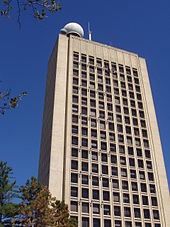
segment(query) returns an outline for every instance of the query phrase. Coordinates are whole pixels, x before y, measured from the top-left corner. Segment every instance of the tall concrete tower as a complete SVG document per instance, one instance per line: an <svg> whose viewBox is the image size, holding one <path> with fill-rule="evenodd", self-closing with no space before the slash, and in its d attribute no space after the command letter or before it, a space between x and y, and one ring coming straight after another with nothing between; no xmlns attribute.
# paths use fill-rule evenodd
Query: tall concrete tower
<svg viewBox="0 0 170 227"><path fill-rule="evenodd" d="M170 227L170 198L160 139L145 59L140 57L136 54L82 38L84 34L82 27L75 23L69 23L61 30L49 61L46 88L40 156L39 167L39 181L48 186L52 194L59 200L64 200L68 204L71 216L78 220L78 226L89 227Z"/></svg>

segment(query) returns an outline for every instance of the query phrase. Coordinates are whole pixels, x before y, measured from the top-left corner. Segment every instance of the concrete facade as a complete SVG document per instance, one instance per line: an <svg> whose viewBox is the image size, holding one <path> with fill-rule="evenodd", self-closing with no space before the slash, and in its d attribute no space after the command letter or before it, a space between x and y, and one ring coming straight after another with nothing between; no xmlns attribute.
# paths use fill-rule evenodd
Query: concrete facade
<svg viewBox="0 0 170 227"><path fill-rule="evenodd" d="M52 194L59 200L64 200L69 207L70 215L78 221L78 226L89 227L103 226L108 227L113 226L120 227L140 226L151 227L170 227L170 197L159 134L147 69L145 60L136 54L88 40L74 36L59 35L48 64L48 69L41 144L39 167L39 181L48 187Z"/></svg>

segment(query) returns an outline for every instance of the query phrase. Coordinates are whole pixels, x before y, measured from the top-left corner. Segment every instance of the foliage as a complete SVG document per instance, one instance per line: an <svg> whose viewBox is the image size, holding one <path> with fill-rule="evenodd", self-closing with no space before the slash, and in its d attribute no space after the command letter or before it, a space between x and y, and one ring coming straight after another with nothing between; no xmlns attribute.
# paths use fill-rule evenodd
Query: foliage
<svg viewBox="0 0 170 227"><path fill-rule="evenodd" d="M11 90L9 90L5 92L1 92L0 90L0 114L3 115L5 114L6 110L11 109L13 109L17 107L19 102L21 101L23 97L27 95L27 92L25 91L18 95L14 97L11 96Z"/></svg>
<svg viewBox="0 0 170 227"><path fill-rule="evenodd" d="M55 13L59 10L61 10L61 4L55 0L0 0L0 12L1 16L6 16L9 18L10 18L11 12L13 9L17 9L18 15L18 21L19 25L21 23L20 21L21 13L29 10L33 15L33 16L39 20L41 20L45 18L50 13Z"/></svg>
<svg viewBox="0 0 170 227"><path fill-rule="evenodd" d="M18 214L19 206L19 205L12 202L12 200L16 198L18 196L16 182L13 178L12 176L13 172L12 173L12 168L8 167L6 162L0 161L0 223L4 225L9 225L9 223L11 223L12 218L16 215Z"/></svg>
<svg viewBox="0 0 170 227"><path fill-rule="evenodd" d="M59 227L76 227L77 223L69 217L69 213L67 205L63 202L58 201L55 197L52 196L47 187L40 185L37 181L35 177L31 177L31 179L27 181L25 185L20 187L17 191L16 181L11 181L12 169L9 167L7 167L7 163L0 161L0 226L29 226L40 227L44 226ZM15 197L16 198L20 199L20 203L17 204L12 201Z"/></svg>
<svg viewBox="0 0 170 227"><path fill-rule="evenodd" d="M45 186L41 186L36 180L33 176L30 181L27 181L26 186L22 186L20 192L21 190L21 196L22 200L20 214L19 222L23 225L46 226L60 226L75 227L76 223L71 219L70 219L67 205L64 204L64 202L56 201L56 200Z"/></svg>

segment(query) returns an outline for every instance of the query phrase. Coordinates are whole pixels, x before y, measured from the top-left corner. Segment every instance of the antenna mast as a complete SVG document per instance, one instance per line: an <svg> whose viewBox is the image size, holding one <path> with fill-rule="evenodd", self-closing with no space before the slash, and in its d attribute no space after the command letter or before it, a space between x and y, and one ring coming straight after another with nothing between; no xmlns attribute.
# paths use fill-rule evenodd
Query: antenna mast
<svg viewBox="0 0 170 227"><path fill-rule="evenodd" d="M88 22L88 29L89 39L91 42L92 34L91 36L92 33L90 29L90 22Z"/></svg>

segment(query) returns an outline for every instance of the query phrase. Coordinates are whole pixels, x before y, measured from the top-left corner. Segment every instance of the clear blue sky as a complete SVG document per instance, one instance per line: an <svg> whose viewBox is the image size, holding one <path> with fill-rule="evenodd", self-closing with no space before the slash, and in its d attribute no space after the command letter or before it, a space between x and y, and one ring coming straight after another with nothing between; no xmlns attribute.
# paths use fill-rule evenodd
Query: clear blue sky
<svg viewBox="0 0 170 227"><path fill-rule="evenodd" d="M127 1L123 0L116 1L112 0L102 1L98 0L88 0L84 1L76 0L68 1L61 1L63 11L51 16L46 20L39 23L28 14L22 17L22 27L20 32L15 17L9 20L0 18L0 80L2 80L1 89L11 88L14 94L18 93L26 89L28 91L28 95L17 109L6 113L4 117L0 117L0 159L7 161L9 166L13 168L18 184L22 184L32 175L37 176L38 168L40 142L46 79L47 67L47 63L58 34L60 30L66 23L74 21L80 23L85 31L85 35L87 38L87 24L89 20L91 24L92 34L93 40L107 44L137 53L141 56L146 58L157 116L160 132L168 178L170 185L170 98L169 88L170 80L170 75L169 71L170 63L170 0L144 0L140 1L134 0Z"/></svg>

